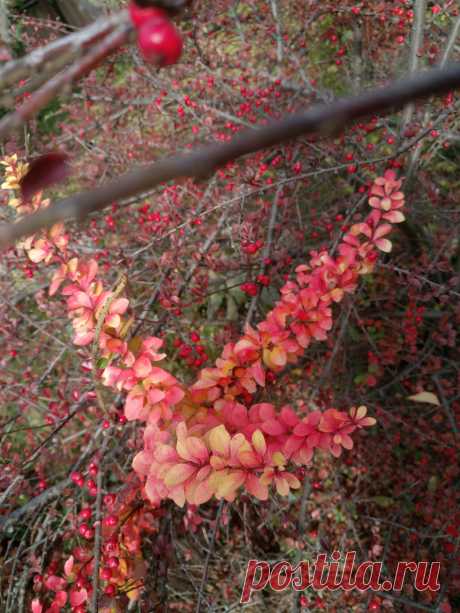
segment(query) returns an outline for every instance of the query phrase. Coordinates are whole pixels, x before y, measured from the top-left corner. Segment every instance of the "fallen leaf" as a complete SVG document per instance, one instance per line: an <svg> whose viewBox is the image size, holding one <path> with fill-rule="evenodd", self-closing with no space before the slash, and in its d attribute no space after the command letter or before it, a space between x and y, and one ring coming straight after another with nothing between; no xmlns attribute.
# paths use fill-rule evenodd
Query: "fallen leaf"
<svg viewBox="0 0 460 613"><path fill-rule="evenodd" d="M424 391L417 394L408 397L408 399L413 401L418 402L433 404L433 405L440 406L440 403L436 395L430 392L426 392Z"/></svg>

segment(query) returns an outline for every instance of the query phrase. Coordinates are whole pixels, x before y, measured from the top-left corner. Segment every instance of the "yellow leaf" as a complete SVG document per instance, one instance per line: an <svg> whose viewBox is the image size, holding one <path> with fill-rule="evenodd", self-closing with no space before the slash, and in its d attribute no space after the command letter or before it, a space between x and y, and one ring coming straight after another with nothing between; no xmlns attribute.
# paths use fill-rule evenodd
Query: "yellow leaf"
<svg viewBox="0 0 460 613"><path fill-rule="evenodd" d="M256 452L260 454L260 455L264 455L266 452L266 444L264 436L262 432L258 429L253 433L252 438L252 443Z"/></svg>
<svg viewBox="0 0 460 613"><path fill-rule="evenodd" d="M230 436L223 424L214 428L210 431L209 436L209 440L212 451L218 454L223 456L227 456L229 452L230 440Z"/></svg>
<svg viewBox="0 0 460 613"><path fill-rule="evenodd" d="M408 399L417 402L432 404L440 407L440 403L436 395L430 392L423 391L417 394L408 397Z"/></svg>
<svg viewBox="0 0 460 613"><path fill-rule="evenodd" d="M286 463L286 459L282 453L280 452L275 452L272 457L272 460L273 464L279 468L283 469Z"/></svg>

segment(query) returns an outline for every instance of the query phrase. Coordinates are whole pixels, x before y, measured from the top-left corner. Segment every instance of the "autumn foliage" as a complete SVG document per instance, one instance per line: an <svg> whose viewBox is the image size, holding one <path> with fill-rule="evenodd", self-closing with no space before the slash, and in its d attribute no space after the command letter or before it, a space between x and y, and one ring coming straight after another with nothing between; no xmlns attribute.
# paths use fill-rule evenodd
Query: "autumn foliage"
<svg viewBox="0 0 460 613"><path fill-rule="evenodd" d="M196 179L174 178L129 200L115 199L107 209L75 223L56 223L22 239L5 252L0 279L6 300L0 304L0 329L7 347L0 357L0 400L7 407L1 423L0 525L6 546L0 559L6 613L17 599L31 613L238 610L241 576L249 559L287 559L293 565L319 551L356 549L363 560L384 560L389 575L399 559L439 559L443 562L442 593L366 594L346 593L256 594L252 611L387 610L409 612L413 602L436 613L450 613L458 600L460 584L452 566L458 559L460 516L458 512L458 303L458 184L454 181L458 103L453 92L424 106L414 105L399 118L372 115L337 135L334 127L230 162ZM1 163L0 219L13 223L48 207L75 190L108 184L136 164L199 148L202 142L227 143L242 131L383 83L416 34L418 2L283 3L278 2L190 3L186 12L122 2L123 46L26 124L27 140L12 134L6 142ZM428 4L424 14L434 40L424 40L419 57L431 65L442 60L443 36L459 12L453 5ZM33 98L34 79L21 81L13 99L20 110ZM24 41L38 46L33 19Z"/></svg>

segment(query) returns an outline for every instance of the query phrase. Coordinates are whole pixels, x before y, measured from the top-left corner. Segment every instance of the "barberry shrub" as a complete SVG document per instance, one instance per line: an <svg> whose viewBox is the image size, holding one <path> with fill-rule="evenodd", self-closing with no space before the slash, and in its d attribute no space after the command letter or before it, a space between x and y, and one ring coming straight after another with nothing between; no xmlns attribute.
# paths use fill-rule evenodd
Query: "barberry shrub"
<svg viewBox="0 0 460 613"><path fill-rule="evenodd" d="M373 117L334 139L311 137L227 163L210 180L172 180L128 202L113 202L109 211L80 225L57 223L20 240L4 255L2 325L7 347L2 359L4 422L1 525L8 542L3 580L6 612L19 601L31 611L115 611L177 608L192 610L239 601L239 590L224 563L210 576L210 558L219 541L241 561L238 578L250 557L286 557L295 562L333 541L354 549L359 534L363 558L379 559L385 545L384 521L392 528L409 524L408 546L401 537L389 551L389 564L417 553L424 521L438 531L446 560L455 558L459 519L454 506L436 521L434 510L444 494L455 498L456 469L449 467L442 486L434 468L454 459L457 430L455 307L457 251L452 228L441 222L445 206L452 207L454 187L436 181L451 170L449 140L440 140L456 110L452 94L428 109L403 113L399 136L394 118ZM225 143L250 125L262 125L311 103L348 93L384 76L389 62L412 37L413 9L371 3L306 7L303 2L197 5L174 25L167 8L132 3L127 10L135 44L93 70L67 98L60 96L27 127L39 161L28 162L29 145L12 136L5 146L2 212L10 222L47 209L69 186L90 188L140 162L198 145L204 139ZM290 605L339 610L356 607L362 595L282 594ZM434 22L436 46L456 10L432 7L424 18ZM368 64L358 68L355 62L359 39L364 37ZM223 594L206 593L206 580L214 580ZM427 593L424 605L451 606ZM207 531L207 555L195 546ZM28 90L18 92L17 105L28 103ZM379 595L367 603L375 611L383 604ZM420 193L431 210L415 206ZM195 571L176 576L188 561ZM428 63L439 50L425 49ZM268 595L270 606L280 607L275 595ZM25 41L36 45L32 29ZM421 480L420 494L410 489ZM189 580L192 595L182 587ZM416 168L423 180L414 182Z"/></svg>

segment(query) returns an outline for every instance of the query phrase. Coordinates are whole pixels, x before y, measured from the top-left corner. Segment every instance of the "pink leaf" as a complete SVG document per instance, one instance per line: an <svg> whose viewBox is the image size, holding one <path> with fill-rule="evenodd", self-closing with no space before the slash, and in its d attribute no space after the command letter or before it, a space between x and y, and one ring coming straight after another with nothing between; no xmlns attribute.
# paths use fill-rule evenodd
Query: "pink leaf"
<svg viewBox="0 0 460 613"><path fill-rule="evenodd" d="M70 169L67 162L68 158L67 154L58 151L45 154L34 160L29 165L29 169L27 173L22 179L20 185L23 199L28 200L36 193L56 183L61 182L70 174Z"/></svg>
<svg viewBox="0 0 460 613"><path fill-rule="evenodd" d="M60 607L64 607L67 601L68 595L67 597L67 592L66 592L62 590L58 592L57 592L54 600L53 603Z"/></svg>
<svg viewBox="0 0 460 613"><path fill-rule="evenodd" d="M72 554L66 561L64 565L64 571L66 576L70 576L72 573L73 568L74 564L74 557Z"/></svg>
<svg viewBox="0 0 460 613"><path fill-rule="evenodd" d="M277 436L284 433L285 429L283 425L276 419L272 419L265 421L262 425L262 430L266 433L273 436Z"/></svg>
<svg viewBox="0 0 460 613"><path fill-rule="evenodd" d="M45 586L49 589L55 592L59 592L61 590L67 585L66 581L62 578L55 575L52 575L47 578L45 582Z"/></svg>
<svg viewBox="0 0 460 613"><path fill-rule="evenodd" d="M37 598L33 600L31 604L31 609L32 613L42 613L43 609L43 607L38 598Z"/></svg>
<svg viewBox="0 0 460 613"><path fill-rule="evenodd" d="M77 607L86 602L88 598L88 594L86 589L82 588L84 589L78 590L72 590L70 594L70 603L73 607Z"/></svg>

